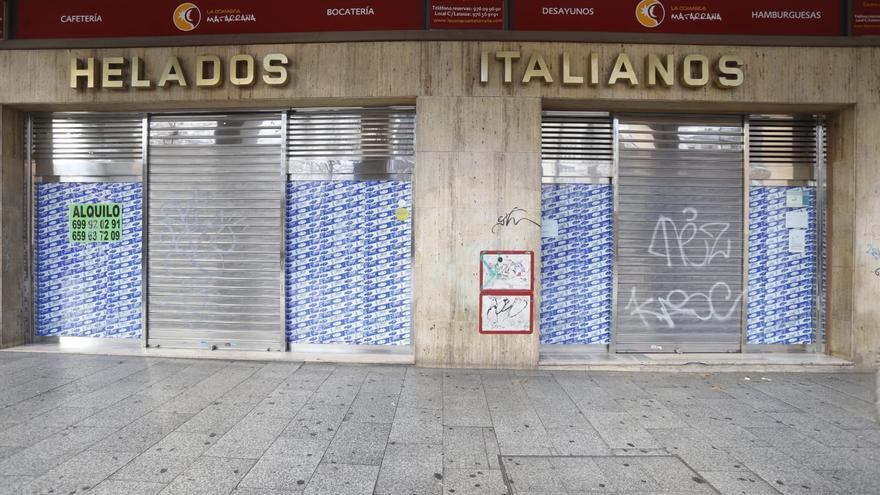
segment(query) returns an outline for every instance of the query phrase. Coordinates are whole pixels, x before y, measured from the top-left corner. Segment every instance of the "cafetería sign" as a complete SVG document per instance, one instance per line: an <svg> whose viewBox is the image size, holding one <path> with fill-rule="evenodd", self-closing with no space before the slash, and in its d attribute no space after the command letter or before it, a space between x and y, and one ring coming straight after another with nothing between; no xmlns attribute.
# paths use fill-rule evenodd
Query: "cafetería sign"
<svg viewBox="0 0 880 495"><path fill-rule="evenodd" d="M527 84L537 81L546 84L560 84L568 86L581 86L585 84L592 86L625 84L634 87L644 84L649 87L671 87L677 84L690 88L700 88L712 84L723 89L732 89L742 85L745 78L743 58L733 55L723 55L714 60L703 54L684 54L677 57L671 54L648 54L641 60L635 60L625 53L619 53L608 67L603 65L597 53L591 53L584 57L574 57L566 51L554 56L510 50L498 51L482 51L480 61L480 83L485 84L498 79L504 84Z"/></svg>

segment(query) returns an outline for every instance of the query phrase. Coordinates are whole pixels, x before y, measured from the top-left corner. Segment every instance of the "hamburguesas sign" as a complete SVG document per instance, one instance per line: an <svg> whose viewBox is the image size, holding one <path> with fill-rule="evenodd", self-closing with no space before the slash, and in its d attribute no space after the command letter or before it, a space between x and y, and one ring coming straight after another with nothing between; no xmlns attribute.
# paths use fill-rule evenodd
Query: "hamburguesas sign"
<svg viewBox="0 0 880 495"><path fill-rule="evenodd" d="M699 88L712 84L723 89L731 89L742 85L745 77L743 60L739 56L723 55L714 60L703 54L685 54L678 57L671 54L648 54L641 60L634 60L625 53L619 53L610 66L602 66L598 53L590 53L585 57L575 58L568 52L563 52L555 57L547 57L539 53L526 54L520 51L507 50L494 52L482 51L480 61L480 82L485 84L498 77L503 84L527 84L536 81L546 84L560 83L569 86L581 86L585 84L592 86L625 84L634 87L643 84L650 87L671 87L677 84L690 88Z"/></svg>
<svg viewBox="0 0 880 495"><path fill-rule="evenodd" d="M173 55L166 58L161 71L151 72L140 57L136 56L130 58L115 56L99 58L89 57L83 60L76 58L70 58L69 71L70 89L118 89L133 88L140 89L194 86L200 88L209 88L221 86L226 80L234 86L248 87L259 81L270 86L281 86L289 81L288 71L289 59L284 53L270 53L260 59L248 54L237 54L225 61L217 55L208 54L200 55L189 61Z"/></svg>

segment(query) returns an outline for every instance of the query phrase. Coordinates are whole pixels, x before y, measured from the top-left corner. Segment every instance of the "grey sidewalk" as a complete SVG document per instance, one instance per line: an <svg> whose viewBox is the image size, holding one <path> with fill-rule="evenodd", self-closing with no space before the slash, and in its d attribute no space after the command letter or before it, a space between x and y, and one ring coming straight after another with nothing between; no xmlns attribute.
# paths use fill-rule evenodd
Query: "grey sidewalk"
<svg viewBox="0 0 880 495"><path fill-rule="evenodd" d="M225 493L271 495L285 493L367 494L640 493L650 494L697 493L880 493L880 426L873 420L874 375L850 373L814 374L532 372L424 369L411 367L217 361L0 352L0 493L182 494Z"/></svg>

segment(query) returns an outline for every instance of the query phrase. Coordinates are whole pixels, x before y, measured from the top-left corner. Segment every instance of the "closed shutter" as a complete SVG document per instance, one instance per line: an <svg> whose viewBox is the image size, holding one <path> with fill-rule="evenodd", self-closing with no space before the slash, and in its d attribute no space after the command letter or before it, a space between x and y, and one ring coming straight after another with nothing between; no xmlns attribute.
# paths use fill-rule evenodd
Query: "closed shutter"
<svg viewBox="0 0 880 495"><path fill-rule="evenodd" d="M736 352L741 348L742 322L742 259L743 191L744 187L743 126L739 117L675 115L622 115L619 119L619 172L617 232L618 283L616 349L623 352Z"/></svg>
<svg viewBox="0 0 880 495"><path fill-rule="evenodd" d="M614 151L613 121L607 113L550 111L542 113L542 175L545 179L554 178L553 182L561 182L586 178L609 178L612 174Z"/></svg>
<svg viewBox="0 0 880 495"><path fill-rule="evenodd" d="M43 182L59 181L70 182L140 182L143 159L144 118L140 114L99 114L55 113L51 114L33 114L32 119L32 160L35 166L35 175Z"/></svg>
<svg viewBox="0 0 880 495"><path fill-rule="evenodd" d="M297 180L340 180L355 179L359 180L399 178L408 180L412 173L415 151L415 108L406 106L400 107L320 109L304 109L291 112L288 118L288 144L287 148L288 172L291 178Z"/></svg>
<svg viewBox="0 0 880 495"><path fill-rule="evenodd" d="M764 181L771 180L781 181L785 180L810 181L815 179L815 170L820 150L819 144L817 120L813 118L776 117L772 116L754 116L749 118L749 155L750 179Z"/></svg>
<svg viewBox="0 0 880 495"><path fill-rule="evenodd" d="M150 120L149 141L149 213L148 230L149 344L165 347L268 350L284 350L281 310L282 196L282 121L280 113L222 114L155 116Z"/></svg>
<svg viewBox="0 0 880 495"><path fill-rule="evenodd" d="M288 123L288 163L286 251L286 298L287 336L292 345L315 344L406 345L410 343L411 316L412 190L411 176L414 165L415 112L413 107L306 109L291 112Z"/></svg>

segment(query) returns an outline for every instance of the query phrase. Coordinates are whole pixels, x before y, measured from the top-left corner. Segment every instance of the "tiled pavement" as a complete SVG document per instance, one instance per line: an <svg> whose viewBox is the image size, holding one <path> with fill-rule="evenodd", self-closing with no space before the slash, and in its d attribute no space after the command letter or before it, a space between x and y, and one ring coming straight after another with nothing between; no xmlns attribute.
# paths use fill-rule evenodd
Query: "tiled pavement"
<svg viewBox="0 0 880 495"><path fill-rule="evenodd" d="M308 494L420 494L585 493L880 494L880 428L873 418L873 377L869 374L746 374L534 372L424 369L411 367L217 361L1 352L0 357L0 494L173 494L232 493L241 495Z"/></svg>

